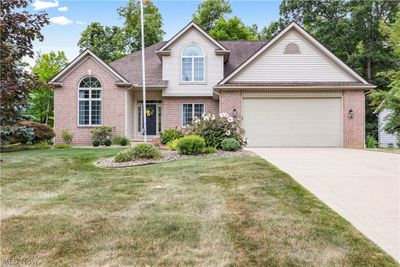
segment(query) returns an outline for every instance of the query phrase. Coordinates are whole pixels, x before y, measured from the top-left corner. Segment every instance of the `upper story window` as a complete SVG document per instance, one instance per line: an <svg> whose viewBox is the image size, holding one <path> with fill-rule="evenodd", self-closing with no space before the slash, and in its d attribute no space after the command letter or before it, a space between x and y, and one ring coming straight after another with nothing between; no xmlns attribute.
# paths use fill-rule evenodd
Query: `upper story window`
<svg viewBox="0 0 400 267"><path fill-rule="evenodd" d="M196 45L190 45L183 51L182 56L182 81L188 81L199 82L204 81L204 74L205 70L204 63L204 53L202 49Z"/></svg>
<svg viewBox="0 0 400 267"><path fill-rule="evenodd" d="M101 109L102 109L101 88L101 84L99 80L93 77L89 76L84 78L79 84L78 93L78 125L87 126L97 126L102 124Z"/></svg>
<svg viewBox="0 0 400 267"><path fill-rule="evenodd" d="M286 45L284 52L284 54L300 54L300 50L298 45L295 43L290 43Z"/></svg>

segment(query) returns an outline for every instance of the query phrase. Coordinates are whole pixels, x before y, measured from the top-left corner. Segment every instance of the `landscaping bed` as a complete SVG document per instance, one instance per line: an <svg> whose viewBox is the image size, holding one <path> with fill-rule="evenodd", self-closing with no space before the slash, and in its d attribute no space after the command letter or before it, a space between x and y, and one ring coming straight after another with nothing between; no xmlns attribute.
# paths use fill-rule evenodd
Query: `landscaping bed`
<svg viewBox="0 0 400 267"><path fill-rule="evenodd" d="M255 156L254 152L244 150L240 150L232 152L233 151L226 151L218 150L214 153L210 154L188 155L182 155L175 151L162 150L162 157L157 159L137 159L132 161L122 162L116 162L113 157L97 161L95 164L100 167L111 168L131 167L136 166L169 162L177 160L191 159L198 158L226 157L236 157L251 156Z"/></svg>

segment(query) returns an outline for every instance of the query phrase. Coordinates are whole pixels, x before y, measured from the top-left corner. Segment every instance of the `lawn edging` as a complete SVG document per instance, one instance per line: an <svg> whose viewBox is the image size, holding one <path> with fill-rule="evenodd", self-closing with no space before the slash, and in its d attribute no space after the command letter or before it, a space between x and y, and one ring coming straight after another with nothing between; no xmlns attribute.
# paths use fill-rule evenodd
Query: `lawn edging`
<svg viewBox="0 0 400 267"><path fill-rule="evenodd" d="M257 156L256 154L250 151L244 150L239 150L234 152L228 151L217 150L217 152L209 154L189 155L182 155L175 151L162 150L162 157L158 159L138 159L133 161L121 162L115 162L113 157L100 160L96 161L95 164L97 167L108 168L119 168L140 166L152 164L157 164L170 162L178 160L182 160L198 158L205 158L228 157L234 157L253 156Z"/></svg>

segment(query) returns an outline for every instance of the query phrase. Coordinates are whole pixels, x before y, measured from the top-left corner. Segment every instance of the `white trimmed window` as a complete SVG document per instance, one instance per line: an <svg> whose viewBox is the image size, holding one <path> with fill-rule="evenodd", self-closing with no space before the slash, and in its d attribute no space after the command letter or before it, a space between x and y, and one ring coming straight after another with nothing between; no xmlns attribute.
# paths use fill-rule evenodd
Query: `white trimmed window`
<svg viewBox="0 0 400 267"><path fill-rule="evenodd" d="M182 115L182 125L185 126L191 124L194 118L194 117L201 118L204 116L205 109L205 105L203 104L183 104Z"/></svg>
<svg viewBox="0 0 400 267"><path fill-rule="evenodd" d="M196 45L190 45L183 51L181 64L182 74L181 72L182 78L181 76L182 81L187 82L199 82L204 81L204 74L205 70L204 63L204 54L202 49Z"/></svg>
<svg viewBox="0 0 400 267"><path fill-rule="evenodd" d="M89 76L84 78L79 84L78 95L78 125L83 126L97 126L102 124L102 109L101 88L101 84L99 80L93 77Z"/></svg>

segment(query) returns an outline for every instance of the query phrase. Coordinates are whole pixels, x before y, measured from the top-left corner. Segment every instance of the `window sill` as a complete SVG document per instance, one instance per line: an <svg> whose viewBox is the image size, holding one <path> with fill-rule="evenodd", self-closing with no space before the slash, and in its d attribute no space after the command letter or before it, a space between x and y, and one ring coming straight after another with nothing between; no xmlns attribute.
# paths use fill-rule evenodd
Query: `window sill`
<svg viewBox="0 0 400 267"><path fill-rule="evenodd" d="M207 85L207 82L205 81L180 81L179 84L182 85Z"/></svg>
<svg viewBox="0 0 400 267"><path fill-rule="evenodd" d="M93 128L100 127L103 125L77 125L78 128Z"/></svg>

